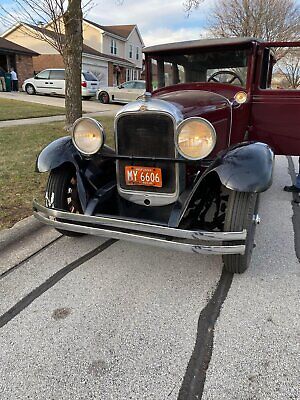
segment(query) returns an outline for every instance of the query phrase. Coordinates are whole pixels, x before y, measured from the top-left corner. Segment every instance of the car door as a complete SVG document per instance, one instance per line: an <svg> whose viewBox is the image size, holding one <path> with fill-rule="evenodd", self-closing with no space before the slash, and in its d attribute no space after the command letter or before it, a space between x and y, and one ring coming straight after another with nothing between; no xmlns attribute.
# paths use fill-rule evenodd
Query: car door
<svg viewBox="0 0 300 400"><path fill-rule="evenodd" d="M253 99L251 115L252 120L250 138L252 140L257 140L268 144L274 151L277 155L300 155L300 86L297 88L292 86L288 79L287 74L291 67L294 72L298 67L298 78L300 84L300 65L299 61L300 51L300 41L298 45L294 45L277 46L276 50L280 57L277 63L272 53L272 49L266 46L263 53L261 61L261 72L256 84L256 88L253 95ZM291 64L285 63L284 57L291 57ZM293 56L295 61L294 65L292 60ZM282 47L284 51L279 52ZM285 56L281 55L286 52Z"/></svg>
<svg viewBox="0 0 300 400"><path fill-rule="evenodd" d="M134 86L135 82L133 81L128 81L119 86L119 89L117 94L118 98L118 99L115 97L116 100L119 100L123 102L128 102L136 99L134 98L135 92Z"/></svg>
<svg viewBox="0 0 300 400"><path fill-rule="evenodd" d="M144 94L146 89L145 86L145 82L141 81L136 81L134 84L134 99L132 100L136 100L136 99Z"/></svg>
<svg viewBox="0 0 300 400"><path fill-rule="evenodd" d="M65 72L62 68L61 70L56 69L52 69L54 70L50 70L49 85L49 89L50 93L52 93L60 95L64 95L65 93Z"/></svg>
<svg viewBox="0 0 300 400"><path fill-rule="evenodd" d="M50 70L43 70L34 77L33 83L35 87L36 92L38 93L49 94L49 78Z"/></svg>

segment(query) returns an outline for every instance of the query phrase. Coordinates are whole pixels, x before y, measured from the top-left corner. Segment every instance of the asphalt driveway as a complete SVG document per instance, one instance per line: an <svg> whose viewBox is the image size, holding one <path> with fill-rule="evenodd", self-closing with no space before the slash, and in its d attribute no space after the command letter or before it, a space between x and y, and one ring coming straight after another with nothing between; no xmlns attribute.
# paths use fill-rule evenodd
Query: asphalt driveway
<svg viewBox="0 0 300 400"><path fill-rule="evenodd" d="M289 183L294 173L292 162L285 157L276 159L274 182L272 188L262 195L260 213L262 221L257 230L255 249L251 268L244 274L239 276L222 272L221 257L192 255L94 237L66 238L46 227L34 225L34 229L17 242L9 238L9 245L0 247L0 375L1 400L30 399L83 399L114 400L141 399L270 400L300 399L298 350L299 332L299 266L298 255L300 232L300 206L292 202L292 195L282 191L282 186Z"/></svg>

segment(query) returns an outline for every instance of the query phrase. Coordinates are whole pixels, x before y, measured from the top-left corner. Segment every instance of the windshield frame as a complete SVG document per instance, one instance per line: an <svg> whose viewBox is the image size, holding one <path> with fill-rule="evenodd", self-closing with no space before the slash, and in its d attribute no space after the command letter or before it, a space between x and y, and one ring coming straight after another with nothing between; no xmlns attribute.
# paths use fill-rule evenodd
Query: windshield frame
<svg viewBox="0 0 300 400"><path fill-rule="evenodd" d="M249 43L251 44L240 46L213 46L202 48L196 48L177 51L172 51L150 52L145 54L146 81L146 85L147 91L152 92L166 90L170 87L185 85L193 87L193 86L201 84L201 85L210 87L220 85L228 85L231 87L241 88L243 90L248 92L251 91L251 84L253 80L253 76L255 63L255 59L254 54L257 47L256 43ZM167 56L178 54L184 54L184 55L216 51L236 51L246 50L250 51L247 57L247 72L246 81L245 87L230 84L222 83L218 84L213 82L192 82L180 83L163 87L153 90L152 81L152 74L151 70L152 66L152 59L157 57L166 55Z"/></svg>

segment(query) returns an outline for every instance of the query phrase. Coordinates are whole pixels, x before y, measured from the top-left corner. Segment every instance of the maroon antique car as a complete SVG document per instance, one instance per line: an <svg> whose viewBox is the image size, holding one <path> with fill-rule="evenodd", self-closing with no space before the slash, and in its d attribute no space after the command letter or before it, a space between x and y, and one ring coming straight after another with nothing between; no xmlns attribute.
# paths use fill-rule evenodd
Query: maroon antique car
<svg viewBox="0 0 300 400"><path fill-rule="evenodd" d="M105 133L101 123L89 118L82 118L76 121L71 135L52 142L37 157L37 171L50 173L45 195L46 207L34 202L34 214L38 219L68 235L89 234L127 240L140 244L152 244L172 250L180 250L193 253L222 254L225 270L238 273L245 271L249 265L254 244L255 227L259 221L258 209L260 193L268 189L272 182L274 154L300 155L300 90L290 87L282 57L299 57L300 43L265 43L252 38L200 40L156 46L145 49L147 91L143 97L121 109L115 117L115 150L105 145Z"/></svg>

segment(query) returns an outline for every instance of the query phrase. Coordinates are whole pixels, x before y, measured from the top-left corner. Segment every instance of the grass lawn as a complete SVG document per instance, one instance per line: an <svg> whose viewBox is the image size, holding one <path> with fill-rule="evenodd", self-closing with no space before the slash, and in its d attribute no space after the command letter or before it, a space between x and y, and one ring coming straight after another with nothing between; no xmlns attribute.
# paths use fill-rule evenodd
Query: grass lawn
<svg viewBox="0 0 300 400"><path fill-rule="evenodd" d="M64 108L60 107L51 106L35 103L21 101L17 100L6 99L0 98L0 121L19 119L27 118L51 116L64 114L65 112Z"/></svg>
<svg viewBox="0 0 300 400"><path fill-rule="evenodd" d="M67 135L63 128L64 122L54 122L49 124L18 126L0 129L0 229L11 227L15 223L25 217L31 215L32 211L32 201L34 197L43 202L43 197L48 174L40 174L35 172L35 163L36 157L43 148L49 143L59 137ZM103 123L107 137L107 144L113 145L113 117L102 117L98 119Z"/></svg>

